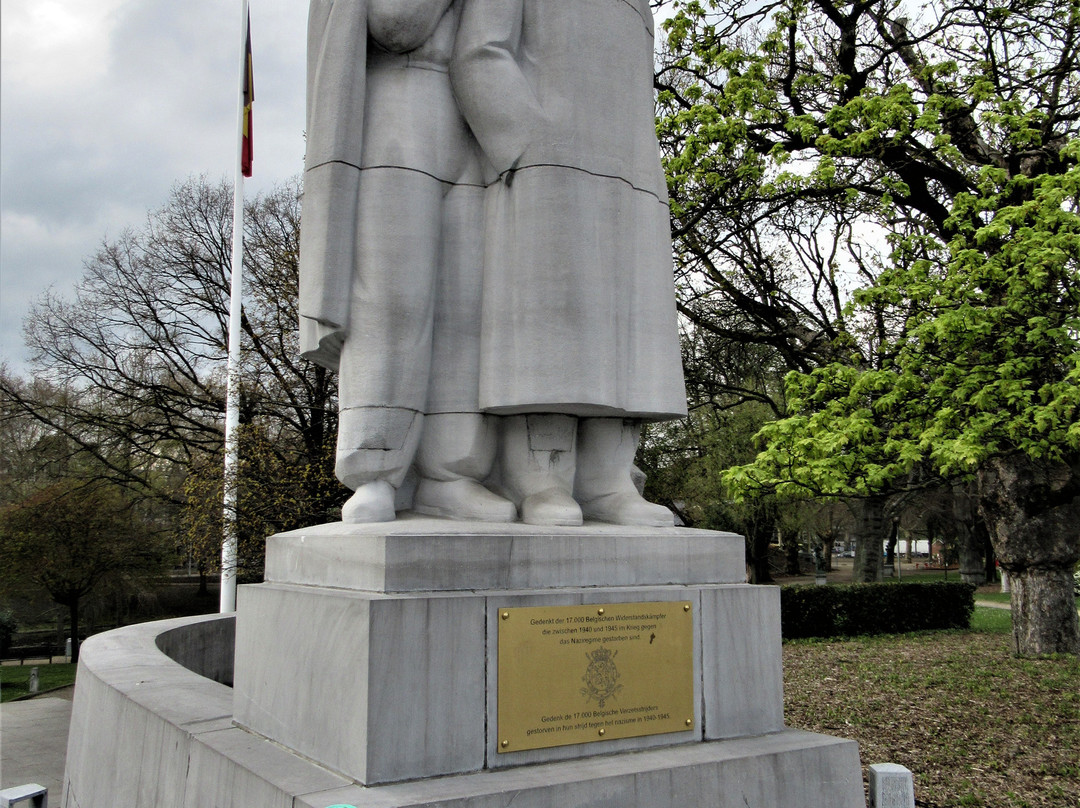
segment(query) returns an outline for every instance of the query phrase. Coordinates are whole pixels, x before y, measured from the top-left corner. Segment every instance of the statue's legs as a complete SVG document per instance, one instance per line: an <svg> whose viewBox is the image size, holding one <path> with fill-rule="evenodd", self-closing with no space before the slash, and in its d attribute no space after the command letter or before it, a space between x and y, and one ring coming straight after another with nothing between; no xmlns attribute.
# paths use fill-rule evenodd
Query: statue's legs
<svg viewBox="0 0 1080 808"><path fill-rule="evenodd" d="M506 415L501 420L499 464L501 482L504 493L517 504L523 522L538 525L582 525L582 513L573 497L576 456L576 417L558 414Z"/></svg>
<svg viewBox="0 0 1080 808"><path fill-rule="evenodd" d="M426 416L423 435L416 461L420 476L413 508L420 513L457 519L470 519L493 522L514 522L518 516L513 503L488 490L480 481L490 473L496 450L496 424L493 418L479 413L437 413Z"/></svg>
<svg viewBox="0 0 1080 808"><path fill-rule="evenodd" d="M672 526L674 522L673 514L664 506L648 502L638 492L632 477L633 462L640 436L641 421L615 418L581 418L578 425L577 466L574 481L574 496L587 519L629 525Z"/></svg>
<svg viewBox="0 0 1080 808"><path fill-rule="evenodd" d="M394 491L401 484L417 450L423 424L431 356L435 279L440 247L443 185L426 174L395 168L366 169L362 174L357 229L357 265L351 292L349 334L342 351L340 365L340 405L336 473L339 479L356 492L343 508L343 521L352 523L394 520Z"/></svg>
<svg viewBox="0 0 1080 808"><path fill-rule="evenodd" d="M416 462L419 479L413 506L417 512L450 518L500 522L514 522L518 516L514 504L491 492L481 483L491 472L496 450L496 418L478 413L478 382L481 290L483 267L483 189L479 182L448 186L443 202L443 223L440 263L436 284L431 366L426 414Z"/></svg>

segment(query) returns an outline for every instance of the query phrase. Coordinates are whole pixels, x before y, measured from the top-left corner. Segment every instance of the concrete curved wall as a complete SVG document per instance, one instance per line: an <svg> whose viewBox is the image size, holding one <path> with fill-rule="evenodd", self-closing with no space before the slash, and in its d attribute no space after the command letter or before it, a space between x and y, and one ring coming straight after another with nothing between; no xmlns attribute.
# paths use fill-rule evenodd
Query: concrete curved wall
<svg viewBox="0 0 1080 808"><path fill-rule="evenodd" d="M709 805L713 808L830 808L864 806L858 751L855 743L795 730L737 739L397 783L366 788L233 723L233 689L221 682L231 679L233 617L216 615L135 625L92 637L83 645L77 679L61 805L70 808L318 808L346 805L367 808L590 808L666 808Z"/></svg>
<svg viewBox="0 0 1080 808"><path fill-rule="evenodd" d="M143 808L278 808L292 808L295 794L313 793L349 784L347 780L233 725L232 688L222 682L231 681L234 617L213 615L134 625L91 637L82 646L73 708L61 805L67 808L115 808L122 805Z"/></svg>

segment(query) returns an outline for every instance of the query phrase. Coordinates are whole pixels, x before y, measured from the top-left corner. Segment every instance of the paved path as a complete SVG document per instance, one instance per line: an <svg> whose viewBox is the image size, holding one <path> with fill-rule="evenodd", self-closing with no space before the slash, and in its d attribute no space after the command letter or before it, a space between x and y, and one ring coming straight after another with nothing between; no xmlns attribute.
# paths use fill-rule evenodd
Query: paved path
<svg viewBox="0 0 1080 808"><path fill-rule="evenodd" d="M1011 611L1011 604L1003 603L976 599L975 604L976 606ZM1080 615L1080 606L1077 611Z"/></svg>
<svg viewBox="0 0 1080 808"><path fill-rule="evenodd" d="M0 789L30 783L37 783L48 788L49 804L60 805L68 732L72 708L71 695L74 687L68 687L34 699L9 702L0 705Z"/></svg>

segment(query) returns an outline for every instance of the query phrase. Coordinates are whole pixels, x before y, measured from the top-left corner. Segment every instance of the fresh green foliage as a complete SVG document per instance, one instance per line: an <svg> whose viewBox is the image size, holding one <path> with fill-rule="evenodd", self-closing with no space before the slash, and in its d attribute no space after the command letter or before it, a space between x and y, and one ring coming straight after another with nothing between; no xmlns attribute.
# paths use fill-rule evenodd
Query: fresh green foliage
<svg viewBox="0 0 1080 808"><path fill-rule="evenodd" d="M956 205L962 211L972 205L987 224L961 227L949 245L949 261L943 269L923 260L893 268L857 297L860 306L908 308L903 330L890 344L891 358L878 370L837 363L787 378L791 417L765 425L759 436L766 447L753 465L731 472L730 481L743 488L774 480L778 491L804 491L860 495L903 483L925 459L941 477L973 472L989 456L1020 451L1036 459L1072 463L1080 454L1080 167L1075 165L1062 175L1014 179L992 197L963 197ZM1029 199L994 209L1001 197ZM1080 150L1079 140L1065 154Z"/></svg>
<svg viewBox="0 0 1080 808"><path fill-rule="evenodd" d="M977 4L782 0L753 6L704 1L677 2L657 76L660 141L669 180L680 312L686 325L684 360L691 408L731 412L752 403L772 409L759 434L757 459L715 454L705 496L729 510L772 501L789 513L799 498L851 503L860 546L885 540L884 529L912 493L972 474L986 456L1020 450L1046 460L1076 456L1076 163L1080 122L1079 1L1071 0L994 1ZM698 421L687 428L686 444L709 454L708 441L696 439ZM684 488L669 499L694 502L697 493Z"/></svg>
<svg viewBox="0 0 1080 808"><path fill-rule="evenodd" d="M1039 459L1060 460L1077 457L1080 395L1080 281L1080 184L1080 66L1074 44L1080 29L1080 4L1075 0L908 8L904 2L848 5L823 1L774 3L746 12L715 3L685 3L669 27L669 61L661 83L661 138L671 152L667 161L675 222L697 231L720 209L729 228L753 226L767 263L815 268L799 291L783 291L812 305L787 308L819 340L813 352L802 351L786 382L786 418L765 426L759 435L764 451L755 464L734 469L725 478L736 494L861 496L973 471L989 455L1019 450ZM706 254L698 232L677 238L698 261L697 300L725 297L746 308L748 319L781 296L767 286L731 288L745 273L746 255L713 240ZM776 346L787 360L797 328L778 329L759 319L759 343ZM833 236L828 253L815 252L824 232ZM709 323L697 308L689 316L699 330ZM727 266L736 266L735 281L717 278ZM845 277L854 300L841 301ZM738 212L753 211L754 221L741 220Z"/></svg>

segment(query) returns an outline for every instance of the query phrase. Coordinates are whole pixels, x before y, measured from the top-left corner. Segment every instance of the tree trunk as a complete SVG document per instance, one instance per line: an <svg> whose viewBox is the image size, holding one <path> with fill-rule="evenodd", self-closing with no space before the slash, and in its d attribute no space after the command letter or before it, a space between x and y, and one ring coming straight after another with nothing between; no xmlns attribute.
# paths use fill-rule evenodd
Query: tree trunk
<svg viewBox="0 0 1080 808"><path fill-rule="evenodd" d="M957 539L961 581L977 587L985 583L985 568L983 562L983 537L978 529L980 520L977 510L977 506L969 492L969 486L955 486L950 490L954 532Z"/></svg>
<svg viewBox="0 0 1080 808"><path fill-rule="evenodd" d="M755 520L749 524L745 540L746 544L746 559L749 575L750 583L755 584L769 583L773 581L769 567L769 550L775 524L770 520L765 520L764 525Z"/></svg>
<svg viewBox="0 0 1080 808"><path fill-rule="evenodd" d="M788 530L786 531L781 531L781 545L783 549L785 558L785 574L793 576L801 575L799 531L795 530Z"/></svg>
<svg viewBox="0 0 1080 808"><path fill-rule="evenodd" d="M896 549L898 541L899 525L899 520L895 518L890 521L885 553L884 569L883 573L893 577L896 566Z"/></svg>
<svg viewBox="0 0 1080 808"><path fill-rule="evenodd" d="M77 664L79 656L79 611L80 599L77 596L68 602L71 634L72 651L71 662Z"/></svg>
<svg viewBox="0 0 1080 808"><path fill-rule="evenodd" d="M1010 580L1015 652L1023 657L1053 653L1080 654L1080 627L1072 591L1072 571L1080 556L1080 459L1070 464L1035 461L1020 453L988 460L978 472L980 506L1002 568L1008 572Z"/></svg>
<svg viewBox="0 0 1080 808"><path fill-rule="evenodd" d="M831 538L821 543L823 563L824 570L832 572L833 542Z"/></svg>
<svg viewBox="0 0 1080 808"><path fill-rule="evenodd" d="M1078 625L1078 614L1072 590L1072 572L1060 570L1050 571L1029 568L1021 572L1010 573L1014 648L1018 654L1029 656L1056 653L1080 653L1080 647L1077 643Z"/></svg>
<svg viewBox="0 0 1080 808"><path fill-rule="evenodd" d="M885 512L886 496L872 496L855 503L855 519L854 530L856 545L852 581L857 582L870 582L881 581L883 577L882 552L885 535Z"/></svg>

